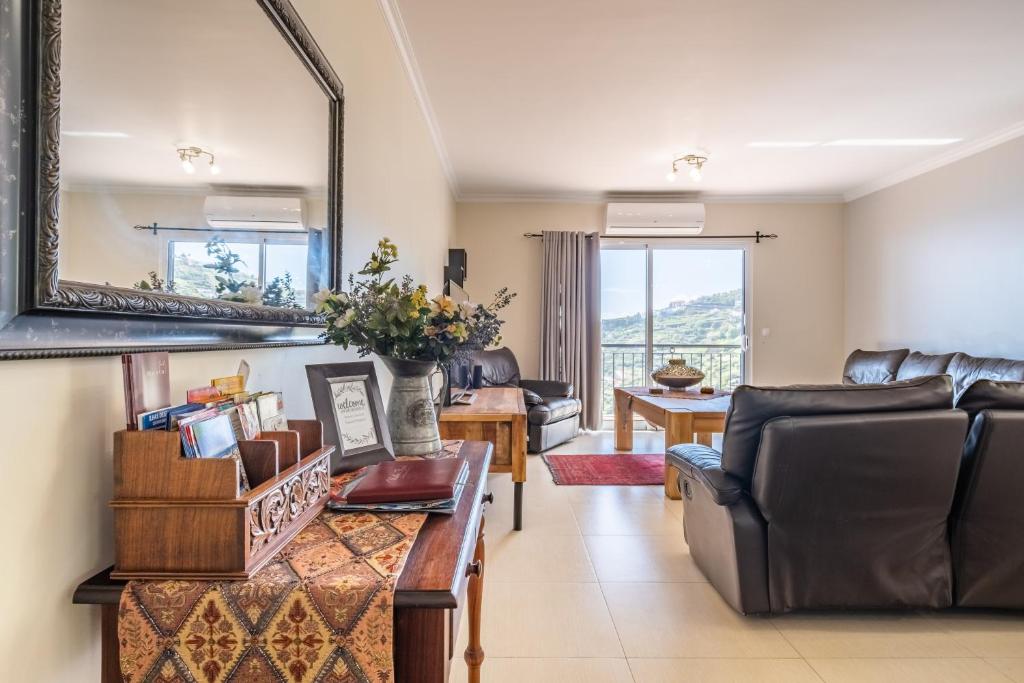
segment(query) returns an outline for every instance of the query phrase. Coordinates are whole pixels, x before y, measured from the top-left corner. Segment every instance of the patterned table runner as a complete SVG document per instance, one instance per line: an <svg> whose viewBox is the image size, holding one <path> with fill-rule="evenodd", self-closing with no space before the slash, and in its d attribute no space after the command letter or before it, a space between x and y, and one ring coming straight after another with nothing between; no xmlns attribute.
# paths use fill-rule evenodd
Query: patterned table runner
<svg viewBox="0 0 1024 683"><path fill-rule="evenodd" d="M130 581L121 596L118 624L121 670L126 682L265 682L292 681L388 683L394 681L393 650L393 605L396 582L427 514L421 513L342 513L325 510L296 535L266 566L247 581ZM455 457L462 441L447 441L436 457ZM334 491L356 475L352 473L332 479Z"/></svg>
<svg viewBox="0 0 1024 683"><path fill-rule="evenodd" d="M705 394L695 390L689 390L667 389L658 394L652 393L648 387L637 387L635 388L628 388L625 390L636 396L649 396L659 398L670 398L688 400L709 400L726 396L731 395L732 391L715 389L714 393Z"/></svg>

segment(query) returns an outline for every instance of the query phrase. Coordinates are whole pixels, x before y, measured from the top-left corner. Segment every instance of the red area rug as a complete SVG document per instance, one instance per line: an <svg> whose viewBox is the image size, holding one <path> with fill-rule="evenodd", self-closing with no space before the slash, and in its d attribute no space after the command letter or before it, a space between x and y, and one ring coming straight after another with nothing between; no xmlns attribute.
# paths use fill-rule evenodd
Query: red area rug
<svg viewBox="0 0 1024 683"><path fill-rule="evenodd" d="M664 483L665 454L565 454L541 456L551 472L556 485L660 485Z"/></svg>

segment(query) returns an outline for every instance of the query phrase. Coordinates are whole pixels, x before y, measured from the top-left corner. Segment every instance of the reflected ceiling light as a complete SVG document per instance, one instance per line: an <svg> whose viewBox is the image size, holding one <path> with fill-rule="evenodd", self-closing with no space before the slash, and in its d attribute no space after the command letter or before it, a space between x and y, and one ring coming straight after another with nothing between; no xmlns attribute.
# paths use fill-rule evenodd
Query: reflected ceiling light
<svg viewBox="0 0 1024 683"><path fill-rule="evenodd" d="M679 172L679 164L684 163L690 167L688 174L692 181L699 182L702 178L702 166L706 163L708 159L707 155L690 154L673 158L671 170L666 176L667 181L674 182Z"/></svg>
<svg viewBox="0 0 1024 683"><path fill-rule="evenodd" d="M211 174L216 175L220 173L221 169L216 163L214 154L211 152L202 148L194 146L180 147L176 150L180 160L183 170L187 173L192 175L195 171L193 160L204 156L209 157L208 167Z"/></svg>
<svg viewBox="0 0 1024 683"><path fill-rule="evenodd" d="M815 141L754 141L747 144L748 147L755 148L806 148L818 145L819 143Z"/></svg>
<svg viewBox="0 0 1024 683"><path fill-rule="evenodd" d="M128 134L117 131L73 131L75 130L66 131L62 130L61 135L65 137L80 137L103 138L126 138L130 137Z"/></svg>
<svg viewBox="0 0 1024 683"><path fill-rule="evenodd" d="M840 139L824 143L825 146L838 146L891 147L908 146L939 146L952 144L961 141L963 138L869 138L867 139Z"/></svg>

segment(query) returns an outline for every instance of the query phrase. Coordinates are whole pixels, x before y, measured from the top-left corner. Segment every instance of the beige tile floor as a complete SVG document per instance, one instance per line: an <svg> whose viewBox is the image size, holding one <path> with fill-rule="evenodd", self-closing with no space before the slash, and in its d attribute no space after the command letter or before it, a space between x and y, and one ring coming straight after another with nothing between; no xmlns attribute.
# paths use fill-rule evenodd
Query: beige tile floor
<svg viewBox="0 0 1024 683"><path fill-rule="evenodd" d="M487 515L487 555L482 639L486 655L482 676L485 683L822 683L936 683L1008 681L1024 682L1024 617L987 614L797 614L777 618L741 617L722 601L691 560L682 535L682 504L664 499L661 487L556 487L540 457L529 456L522 532L512 532L512 485L507 475L491 475L495 503ZM610 432L583 435L552 453L614 453ZM634 452L661 452L661 433L636 432ZM465 668L457 654L451 681L466 681ZM456 652L464 651L466 638L464 618Z"/></svg>

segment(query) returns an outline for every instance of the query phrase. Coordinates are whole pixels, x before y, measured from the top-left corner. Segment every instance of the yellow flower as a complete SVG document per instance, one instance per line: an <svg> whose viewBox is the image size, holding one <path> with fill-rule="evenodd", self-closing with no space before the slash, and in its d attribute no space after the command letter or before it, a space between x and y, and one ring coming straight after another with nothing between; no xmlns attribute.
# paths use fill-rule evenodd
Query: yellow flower
<svg viewBox="0 0 1024 683"><path fill-rule="evenodd" d="M450 296L443 295L439 295L433 299L431 306L432 312L436 314L440 313L449 318L453 317L456 309L456 305L454 301Z"/></svg>
<svg viewBox="0 0 1024 683"><path fill-rule="evenodd" d="M411 302L416 309L428 307L429 306L429 302L426 297L426 288L423 286L414 291L411 297ZM417 315L413 317L418 317L418 310Z"/></svg>

